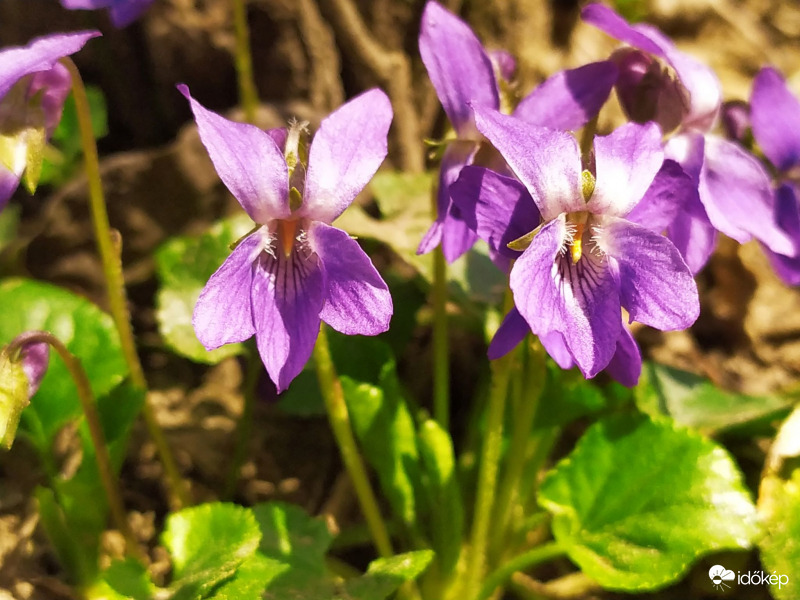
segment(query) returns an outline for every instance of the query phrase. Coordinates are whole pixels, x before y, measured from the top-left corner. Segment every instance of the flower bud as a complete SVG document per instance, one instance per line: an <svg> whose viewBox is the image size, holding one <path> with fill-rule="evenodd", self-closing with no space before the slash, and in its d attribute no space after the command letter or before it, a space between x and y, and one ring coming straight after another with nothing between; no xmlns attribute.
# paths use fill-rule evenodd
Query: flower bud
<svg viewBox="0 0 800 600"><path fill-rule="evenodd" d="M657 122L664 133L670 132L679 126L690 108L690 95L669 68L663 65L653 56L632 48L624 48L615 52L612 57L619 70L619 76L615 87L621 106L630 120L640 123L651 121Z"/></svg>
<svg viewBox="0 0 800 600"><path fill-rule="evenodd" d="M48 344L39 342L26 343L26 339L37 332L29 332L20 335L12 343L0 350L0 446L9 449L13 443L22 411L30 402L30 398L35 394L46 371L49 357Z"/></svg>

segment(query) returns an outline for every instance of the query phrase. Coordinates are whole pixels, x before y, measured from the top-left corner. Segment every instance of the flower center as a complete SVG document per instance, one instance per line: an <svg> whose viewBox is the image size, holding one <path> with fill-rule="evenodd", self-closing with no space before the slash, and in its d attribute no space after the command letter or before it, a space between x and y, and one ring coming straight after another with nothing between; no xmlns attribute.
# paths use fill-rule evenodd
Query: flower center
<svg viewBox="0 0 800 600"><path fill-rule="evenodd" d="M290 257L294 248L297 236L297 230L298 220L279 220L277 231L278 242L286 258Z"/></svg>

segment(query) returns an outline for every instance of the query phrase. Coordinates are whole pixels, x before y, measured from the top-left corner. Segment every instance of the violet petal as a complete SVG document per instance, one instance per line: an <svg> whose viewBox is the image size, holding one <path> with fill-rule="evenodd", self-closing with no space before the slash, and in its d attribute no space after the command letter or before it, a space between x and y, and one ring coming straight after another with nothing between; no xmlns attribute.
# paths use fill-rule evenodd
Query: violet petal
<svg viewBox="0 0 800 600"><path fill-rule="evenodd" d="M607 218L597 233L598 244L611 260L611 264L619 283L621 305L629 312L631 322L635 320L662 330L674 330L688 328L699 316L699 303L697 287L692 275L676 247L666 238L628 221L615 218Z"/></svg>
<svg viewBox="0 0 800 600"><path fill-rule="evenodd" d="M609 135L595 137L594 144L596 171L596 179L594 191L586 208L593 213L623 217L627 215L640 200L651 185L664 160L660 128L653 122L644 125L628 123L616 129Z"/></svg>
<svg viewBox="0 0 800 600"><path fill-rule="evenodd" d="M430 0L426 5L422 16L419 41L420 55L446 114L459 136L463 138L473 138L472 111L469 105L499 108L499 96L492 64L481 43L467 24L434 1Z"/></svg>
<svg viewBox="0 0 800 600"><path fill-rule="evenodd" d="M12 47L0 51L0 98L6 95L12 86L25 75L50 69L56 64L59 59L72 54L81 49L89 39L102 35L97 31L84 31L66 34L56 34L37 38L24 47Z"/></svg>
<svg viewBox="0 0 800 600"><path fill-rule="evenodd" d="M522 120L493 111L476 107L475 111L477 127L498 150L530 193L543 218L548 222L561 213L583 210L585 206L581 189L581 168L580 153L577 142L569 133L532 126Z"/></svg>
<svg viewBox="0 0 800 600"><path fill-rule="evenodd" d="M544 226L512 268L510 282L517 308L536 335L558 330L564 337L566 344L576 363L586 377L593 377L608 364L613 354L620 327L620 302L616 284L607 267L588 253L574 265L571 258L561 252L567 234L566 219L562 216Z"/></svg>
<svg viewBox="0 0 800 600"><path fill-rule="evenodd" d="M198 298L193 314L193 326L198 339L207 350L213 350L225 344L243 341L249 338L255 333L250 298L253 264L262 247L262 233L256 232L243 240L209 279Z"/></svg>
<svg viewBox="0 0 800 600"><path fill-rule="evenodd" d="M322 320L339 332L346 334L376 335L388 330L393 310L392 301L388 287L368 257L355 240L342 230L317 222L309 230L309 241L320 260L327 284L327 296L320 314Z"/></svg>
<svg viewBox="0 0 800 600"><path fill-rule="evenodd" d="M789 255L793 252L794 244L790 236L783 232L774 221L774 198L769 178L760 162L738 145L720 137L706 135L704 161L700 179L699 193L710 220L717 229L741 243L755 237L774 252Z"/></svg>
<svg viewBox="0 0 800 600"><path fill-rule="evenodd" d="M678 163L672 160L666 159L641 201L627 215L627 220L637 223L656 233L664 232L683 209L684 205L697 195L697 190L696 186Z"/></svg>
<svg viewBox="0 0 800 600"><path fill-rule="evenodd" d="M266 225L270 220L285 218L290 215L288 196L288 170L283 153L267 133L253 125L231 121L205 108L191 97L188 87L180 83L177 88L189 100L197 124L200 137L220 178L250 217L257 223Z"/></svg>
<svg viewBox="0 0 800 600"><path fill-rule="evenodd" d="M507 354L522 341L530 331L530 328L525 320L515 307L508 312L500 326L491 340L488 350L488 358L491 360L496 360Z"/></svg>
<svg viewBox="0 0 800 600"><path fill-rule="evenodd" d="M482 167L469 166L463 169L459 178L451 187L451 195L454 203L460 208L465 222L482 239L488 243L491 251L512 260L519 256L519 252L508 248L509 243L532 231L539 225L540 215L526 188L517 180L503 176Z"/></svg>
<svg viewBox="0 0 800 600"><path fill-rule="evenodd" d="M624 326L622 326L614 355L606 368L606 372L618 382L627 387L633 387L637 384L641 374L642 366L642 361L641 352L637 344L630 331Z"/></svg>
<svg viewBox="0 0 800 600"><path fill-rule="evenodd" d="M759 145L771 162L781 171L787 171L792 167L800 164L800 102L789 90L782 76L774 68L766 67L759 72L754 80L751 101L751 115L753 134Z"/></svg>
<svg viewBox="0 0 800 600"><path fill-rule="evenodd" d="M303 203L297 214L330 224L349 206L374 175L387 154L387 137L392 118L392 107L386 94L378 89L372 89L352 99L325 118L314 137L310 147Z"/></svg>
<svg viewBox="0 0 800 600"><path fill-rule="evenodd" d="M325 300L325 275L315 256L306 258L296 251L287 258L280 251L276 257L261 253L253 271L251 296L253 321L255 326L258 351L270 377L277 387L278 392L282 392L301 371L311 355L319 332L320 316Z"/></svg>
<svg viewBox="0 0 800 600"><path fill-rule="evenodd" d="M552 331L538 336L544 348L550 356L556 363L561 368L565 370L573 368L575 363L567 346L564 336L560 333L556 331Z"/></svg>
<svg viewBox="0 0 800 600"><path fill-rule="evenodd" d="M617 67L610 61L602 61L588 64L578 68L561 71L550 77L537 87L520 102L514 111L513 115L533 125L565 130L575 130L583 126L597 114L609 96L618 75Z"/></svg>

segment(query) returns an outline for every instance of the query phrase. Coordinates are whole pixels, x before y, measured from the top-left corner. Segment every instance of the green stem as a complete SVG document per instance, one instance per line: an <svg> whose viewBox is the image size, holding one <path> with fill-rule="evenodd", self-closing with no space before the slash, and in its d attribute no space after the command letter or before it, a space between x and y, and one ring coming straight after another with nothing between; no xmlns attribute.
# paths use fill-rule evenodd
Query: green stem
<svg viewBox="0 0 800 600"><path fill-rule="evenodd" d="M487 539L491 517L502 442L503 420L511 371L515 361L515 351L493 362L492 383L488 403L486 427L478 475L476 501L473 518L470 546L467 557L467 564L464 590L468 593L476 588L485 570Z"/></svg>
<svg viewBox="0 0 800 600"><path fill-rule="evenodd" d="M242 412L237 424L235 436L235 448L222 497L226 499L232 498L240 476L240 471L248 452L248 445L251 436L256 397L256 390L259 376L262 370L262 361L254 345L248 344L249 352L247 356L247 364L243 389L244 401Z"/></svg>
<svg viewBox="0 0 800 600"><path fill-rule="evenodd" d="M131 557L142 560L143 556L127 519L119 488L119 483L111 464L111 459L89 380L78 358L73 355L60 340L51 333L44 331L27 333L15 339L9 346L8 353L13 356L26 344L46 343L58 353L68 370L77 388L77 393L87 424L95 453L95 457L101 482L105 492L113 522L126 541L127 552Z"/></svg>
<svg viewBox="0 0 800 600"><path fill-rule="evenodd" d="M489 575L474 600L486 600L493 594L496 588L504 584L515 572L525 570L547 561L563 556L565 551L555 542L551 542L534 548L505 563Z"/></svg>
<svg viewBox="0 0 800 600"><path fill-rule="evenodd" d="M450 379L448 337L447 302L447 265L441 247L437 247L433 252L434 270L433 293L433 303L434 317L433 321L434 399L434 419L447 431L449 427L449 397L450 393L449 384Z"/></svg>
<svg viewBox="0 0 800 600"><path fill-rule="evenodd" d="M151 398L147 391L147 384L137 351L126 301L125 285L122 271L120 247L121 243L118 231L113 234L110 227L101 183L98 154L91 123L90 108L81 76L72 59L64 58L60 61L70 72L82 146L89 191L90 211L107 287L109 309L119 335L122 351L129 369L132 384L146 394L143 413L149 432L157 448L174 497L174 503L178 508L189 504L188 494L181 479L173 456L155 416Z"/></svg>
<svg viewBox="0 0 800 600"><path fill-rule="evenodd" d="M254 123L258 101L257 89L254 81L250 43L250 34L247 19L245 0L233 0L233 16L235 31L235 64L237 72L240 98L240 102L244 111L245 119L248 123Z"/></svg>
<svg viewBox="0 0 800 600"><path fill-rule="evenodd" d="M330 423L346 469L351 479L364 516L379 554L383 557L391 557L393 553L389 535L370 484L366 469L357 447L344 397L343 391L332 360L327 335L326 327L323 323L314 350L314 357L320 387L325 403Z"/></svg>
<svg viewBox="0 0 800 600"><path fill-rule="evenodd" d="M544 387L546 378L544 351L540 344L525 342L527 344L524 366L518 373L520 379L519 394L514 413L512 437L507 455L508 460L504 474L499 486L492 519L493 526L489 548L492 556L497 557L501 551L503 543L518 495L517 487L525 468L529 439Z"/></svg>
<svg viewBox="0 0 800 600"><path fill-rule="evenodd" d="M580 141L580 148L584 165L588 165L594 141L594 137L597 130L599 118L599 112L582 129Z"/></svg>

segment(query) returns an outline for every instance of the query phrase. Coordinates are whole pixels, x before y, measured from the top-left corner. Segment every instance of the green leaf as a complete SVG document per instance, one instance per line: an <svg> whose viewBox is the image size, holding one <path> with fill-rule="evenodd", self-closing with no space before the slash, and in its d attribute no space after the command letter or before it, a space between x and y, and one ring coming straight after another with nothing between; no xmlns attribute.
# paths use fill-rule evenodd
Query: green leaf
<svg viewBox="0 0 800 600"><path fill-rule="evenodd" d="M160 332L167 346L180 355L200 363L215 364L226 358L243 352L242 344L229 344L210 352L205 349L196 337L192 324L192 314L198 297L210 276L217 270L229 255L231 251L229 246L251 230L254 224L244 213L215 224L208 232L200 236L171 238L156 251L156 267L160 285L156 298L156 316Z"/></svg>
<svg viewBox="0 0 800 600"><path fill-rule="evenodd" d="M332 597L333 582L327 574L325 566L325 555L333 538L324 520L311 517L300 507L285 503L271 502L258 505L253 509L262 531L260 550L261 555L270 560L286 565L286 569L270 578L264 598L270 600L282 600L290 598L294 600L312 600ZM274 563L266 563L259 568L277 569Z"/></svg>
<svg viewBox="0 0 800 600"><path fill-rule="evenodd" d="M772 596L777 600L794 600L800 596L800 581L797 568L800 563L800 409L796 409L781 427L770 451L760 489L758 507L765 531L764 537L760 540L761 560L765 570L770 576L774 574L778 577L777 584L770 585Z"/></svg>
<svg viewBox="0 0 800 600"><path fill-rule="evenodd" d="M367 460L376 471L382 488L394 511L411 528L418 522L415 496L419 480L418 456L414 423L401 391L393 359L381 368L378 385L361 382L343 375L340 379L353 427Z"/></svg>
<svg viewBox="0 0 800 600"><path fill-rule="evenodd" d="M721 446L691 431L675 427L673 423L626 415L599 421L587 431L570 455L557 464L540 485L539 504L553 514L553 532L557 541L588 576L607 588L630 591L660 588L679 578L697 557L717 550L747 548L759 532L755 508L737 466Z"/></svg>
<svg viewBox="0 0 800 600"><path fill-rule="evenodd" d="M252 511L233 504L223 503L210 503L182 510L168 517L162 539L172 558L173 570L172 588L177 590L174 598L202 598L218 584L234 575L241 564L255 554L261 539L261 532Z"/></svg>
<svg viewBox="0 0 800 600"><path fill-rule="evenodd" d="M40 182L59 185L71 177L82 165L82 150L79 125L74 98L70 93L65 102L61 119L50 140L50 146L45 149ZM106 136L108 132L107 117L107 109L103 92L99 87L88 85L86 89L91 116L92 129L95 139L100 139Z"/></svg>
<svg viewBox="0 0 800 600"><path fill-rule="evenodd" d="M235 577L219 585L208 598L212 600L261 600L265 598L264 591L282 576L290 574L292 567L287 563L260 554L256 554L245 561L237 570Z"/></svg>
<svg viewBox="0 0 800 600"><path fill-rule="evenodd" d="M344 583L342 591L335 595L335 600L381 600L386 598L400 587L403 583L414 580L427 569L435 555L431 550L420 550L390 557L378 559L370 563L366 574L361 577L349 580Z"/></svg>
<svg viewBox="0 0 800 600"><path fill-rule="evenodd" d="M670 367L649 362L644 364L641 380L635 391L635 399L639 409L653 416L667 415L679 424L710 431L719 431L763 420L772 420L779 414L788 412L792 403L790 399L777 396L755 397L723 391L701 376Z"/></svg>
<svg viewBox="0 0 800 600"><path fill-rule="evenodd" d="M588 381L575 369L565 371L552 362L548 361L546 386L534 420L534 428L538 430L563 426L583 416L597 413L607 408L608 403L603 394L594 383Z"/></svg>
<svg viewBox="0 0 800 600"><path fill-rule="evenodd" d="M66 519L63 511L56 501L54 491L47 488L37 487L35 494L38 505L38 512L41 524L52 546L55 550L60 563L65 570L70 580L76 583L87 583L93 579L96 567L96 554L88 552L83 544L79 544L66 524Z"/></svg>
<svg viewBox="0 0 800 600"><path fill-rule="evenodd" d="M15 240L19 226L21 213L21 206L13 204L11 205L6 205L0 213L0 250L5 249L11 242Z"/></svg>
<svg viewBox="0 0 800 600"><path fill-rule="evenodd" d="M146 567L136 560L129 558L125 560L113 562L102 574L102 582L86 595L90 598L107 598L110 594L102 587L107 587L115 595L107 600L127 599L138 600L150 600L155 597L158 589L151 581Z"/></svg>
<svg viewBox="0 0 800 600"><path fill-rule="evenodd" d="M262 533L260 550L265 556L285 562L306 573L320 576L325 573L324 558L333 537L323 519L310 517L302 508L288 503L271 502L257 505L252 509Z"/></svg>
<svg viewBox="0 0 800 600"><path fill-rule="evenodd" d="M455 455L452 440L447 432L434 420L428 419L420 426L417 440L421 459L423 487L425 491L432 523L433 544L441 571L446 575L452 572L456 565L460 554L464 525L464 513L457 473Z"/></svg>
<svg viewBox="0 0 800 600"><path fill-rule="evenodd" d="M100 397L108 393L128 375L128 369L121 350L118 335L110 317L89 301L58 287L37 281L13 278L4 280L0 285L0 306L4 307L0 321L0 345L8 342L23 331L48 330L62 341L70 352L79 358L90 382L95 397ZM80 415L81 410L74 384L65 366L56 353L51 353L50 363L39 390L32 400L31 406L23 414L24 427L41 452L48 452L54 435L64 424Z"/></svg>

